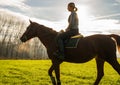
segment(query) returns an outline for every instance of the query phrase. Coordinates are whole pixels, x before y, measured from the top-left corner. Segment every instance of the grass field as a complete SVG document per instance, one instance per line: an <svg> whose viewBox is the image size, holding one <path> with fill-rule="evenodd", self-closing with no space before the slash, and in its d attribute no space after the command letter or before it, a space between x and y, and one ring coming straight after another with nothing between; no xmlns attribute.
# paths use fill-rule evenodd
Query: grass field
<svg viewBox="0 0 120 85"><path fill-rule="evenodd" d="M51 85L51 82L48 75L48 72L47 72L51 64L51 61L49 60L0 60L0 85ZM61 64L61 77L62 85L93 85L94 82L96 78L96 67L95 60L92 60L92 61L82 64L64 63ZM105 63L105 75L100 83L100 85L120 85L120 77L116 71L107 63ZM119 61L120 63L120 59L118 59Z"/></svg>

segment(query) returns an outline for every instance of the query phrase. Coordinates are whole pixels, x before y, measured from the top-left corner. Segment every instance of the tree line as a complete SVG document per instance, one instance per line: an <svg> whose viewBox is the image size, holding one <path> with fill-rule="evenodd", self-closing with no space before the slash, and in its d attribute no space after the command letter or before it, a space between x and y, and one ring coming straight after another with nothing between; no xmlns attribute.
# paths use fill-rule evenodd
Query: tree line
<svg viewBox="0 0 120 85"><path fill-rule="evenodd" d="M46 59L48 58L46 52L46 50L42 43L36 38L29 41L25 43L22 43L20 40L20 38L24 32L28 24L26 19L20 19L23 17L12 15L14 14L10 14L2 11L0 14L0 59Z"/></svg>

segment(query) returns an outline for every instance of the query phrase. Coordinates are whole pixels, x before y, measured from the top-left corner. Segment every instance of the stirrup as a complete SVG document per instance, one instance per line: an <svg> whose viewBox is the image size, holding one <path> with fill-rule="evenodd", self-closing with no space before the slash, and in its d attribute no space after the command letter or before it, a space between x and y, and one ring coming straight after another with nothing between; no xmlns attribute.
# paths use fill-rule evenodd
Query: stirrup
<svg viewBox="0 0 120 85"><path fill-rule="evenodd" d="M59 56L59 52L57 51L53 53L53 56L58 57Z"/></svg>
<svg viewBox="0 0 120 85"><path fill-rule="evenodd" d="M58 58L62 60L66 59L65 58L65 56L63 55L59 55Z"/></svg>

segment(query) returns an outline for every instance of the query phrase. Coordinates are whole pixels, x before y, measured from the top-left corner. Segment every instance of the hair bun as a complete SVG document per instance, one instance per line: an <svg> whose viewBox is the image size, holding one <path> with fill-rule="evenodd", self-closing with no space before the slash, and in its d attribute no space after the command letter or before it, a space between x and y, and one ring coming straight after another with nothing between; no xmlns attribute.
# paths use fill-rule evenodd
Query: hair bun
<svg viewBox="0 0 120 85"><path fill-rule="evenodd" d="M79 9L76 7L75 6L74 11L77 11Z"/></svg>

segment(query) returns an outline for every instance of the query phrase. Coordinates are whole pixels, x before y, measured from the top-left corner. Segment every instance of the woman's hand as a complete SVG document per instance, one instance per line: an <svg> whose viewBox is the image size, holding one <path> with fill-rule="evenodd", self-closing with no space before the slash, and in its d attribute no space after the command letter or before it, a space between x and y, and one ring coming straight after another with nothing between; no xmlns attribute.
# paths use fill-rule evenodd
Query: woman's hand
<svg viewBox="0 0 120 85"><path fill-rule="evenodd" d="M61 31L60 29L60 33L63 33L64 32L63 28Z"/></svg>
<svg viewBox="0 0 120 85"><path fill-rule="evenodd" d="M65 29L65 31L69 31L71 29L66 28L68 29Z"/></svg>

